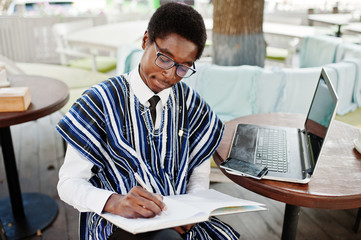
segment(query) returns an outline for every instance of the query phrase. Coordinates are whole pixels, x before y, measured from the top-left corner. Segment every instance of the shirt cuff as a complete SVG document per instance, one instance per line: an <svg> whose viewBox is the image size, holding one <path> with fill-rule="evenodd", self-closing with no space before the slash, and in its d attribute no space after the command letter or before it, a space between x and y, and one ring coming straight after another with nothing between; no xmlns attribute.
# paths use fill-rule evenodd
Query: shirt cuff
<svg viewBox="0 0 361 240"><path fill-rule="evenodd" d="M97 188L90 189L92 190L88 192L87 197L87 204L88 208L99 215L103 213L103 210L107 201L112 194L114 194L114 192L102 189Z"/></svg>

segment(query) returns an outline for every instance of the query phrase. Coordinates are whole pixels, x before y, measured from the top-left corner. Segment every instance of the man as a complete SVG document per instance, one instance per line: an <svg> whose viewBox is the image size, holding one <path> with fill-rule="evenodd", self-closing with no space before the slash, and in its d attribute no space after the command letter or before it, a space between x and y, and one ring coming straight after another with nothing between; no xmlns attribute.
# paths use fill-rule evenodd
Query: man
<svg viewBox="0 0 361 240"><path fill-rule="evenodd" d="M108 212L129 218L147 218L162 214L166 209L161 196L186 193L209 187L209 157L213 154L221 139L223 131L223 124L196 92L180 81L196 72L194 61L200 58L205 45L206 35L203 19L192 7L176 3L162 5L154 14L143 37L142 46L144 52L138 68L127 74L111 78L87 90L58 124L57 128L59 132L68 143L68 147L64 163L59 172L58 192L62 200L73 206L81 212L80 233L81 239L238 239L238 234L231 227L215 218L207 222L184 226L141 234L133 235L119 228L98 215L104 212ZM137 185L135 175L138 174L153 192L148 191Z"/></svg>

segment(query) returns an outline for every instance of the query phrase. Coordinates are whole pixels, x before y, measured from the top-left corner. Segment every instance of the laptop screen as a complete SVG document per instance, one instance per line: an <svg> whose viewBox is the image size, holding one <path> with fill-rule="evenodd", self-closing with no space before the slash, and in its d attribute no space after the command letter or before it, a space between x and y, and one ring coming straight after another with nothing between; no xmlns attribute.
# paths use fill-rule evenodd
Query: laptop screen
<svg viewBox="0 0 361 240"><path fill-rule="evenodd" d="M313 166L315 166L315 161L317 161L319 155L327 133L327 131L334 116L336 110L337 102L337 96L331 83L323 68L315 91L308 114L305 124L305 128L308 136L308 139L311 145L313 162Z"/></svg>

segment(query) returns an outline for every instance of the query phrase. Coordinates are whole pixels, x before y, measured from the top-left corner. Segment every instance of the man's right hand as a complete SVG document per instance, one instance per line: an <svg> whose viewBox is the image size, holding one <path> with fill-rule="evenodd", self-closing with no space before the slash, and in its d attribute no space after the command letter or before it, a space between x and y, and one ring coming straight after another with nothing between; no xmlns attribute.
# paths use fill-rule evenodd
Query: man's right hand
<svg viewBox="0 0 361 240"><path fill-rule="evenodd" d="M151 218L157 215L161 215L162 211L166 211L166 206L162 200L163 196L159 194L150 193L142 187L136 186L131 189L126 195L117 194L117 193L112 194L107 201L103 210L104 212L108 212L128 218Z"/></svg>

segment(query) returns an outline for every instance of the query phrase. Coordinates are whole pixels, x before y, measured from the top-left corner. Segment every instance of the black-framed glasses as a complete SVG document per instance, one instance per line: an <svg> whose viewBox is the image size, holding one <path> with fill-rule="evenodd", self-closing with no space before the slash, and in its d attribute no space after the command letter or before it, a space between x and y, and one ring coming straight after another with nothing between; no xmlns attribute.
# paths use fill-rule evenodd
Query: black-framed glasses
<svg viewBox="0 0 361 240"><path fill-rule="evenodd" d="M166 70L176 66L176 73L179 77L183 78L187 78L194 74L196 72L195 68L195 64L193 62L193 68L191 68L187 66L176 62L171 58L164 54L159 51L157 43L154 41L157 54L156 58L155 59L155 64L159 67Z"/></svg>

